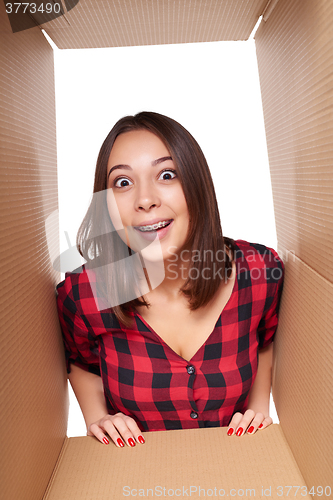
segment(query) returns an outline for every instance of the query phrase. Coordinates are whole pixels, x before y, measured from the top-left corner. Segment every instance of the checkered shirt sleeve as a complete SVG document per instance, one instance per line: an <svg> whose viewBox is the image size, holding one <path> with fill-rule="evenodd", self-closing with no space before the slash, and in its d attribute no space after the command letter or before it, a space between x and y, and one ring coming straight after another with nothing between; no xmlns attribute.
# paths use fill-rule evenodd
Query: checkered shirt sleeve
<svg viewBox="0 0 333 500"><path fill-rule="evenodd" d="M81 300L84 299L85 294L90 293L90 289L89 284L83 281L85 274L74 272L65 274L65 280L57 285L57 305L59 318L62 332L66 358L66 364L67 372L70 373L72 363L87 371L100 375L100 368L98 347L98 343L94 332L86 322L81 310Z"/></svg>

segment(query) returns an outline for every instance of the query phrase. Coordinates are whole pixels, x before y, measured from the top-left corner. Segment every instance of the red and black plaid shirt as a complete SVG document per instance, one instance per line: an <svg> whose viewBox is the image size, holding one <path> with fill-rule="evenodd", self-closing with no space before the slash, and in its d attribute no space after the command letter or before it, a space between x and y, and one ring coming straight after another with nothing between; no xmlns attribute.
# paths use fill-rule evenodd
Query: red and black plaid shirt
<svg viewBox="0 0 333 500"><path fill-rule="evenodd" d="M189 362L173 351L149 326L138 313L134 311L135 327L128 329L120 326L115 316L108 311L98 311L84 266L80 272L66 273L65 279L57 287L57 300L66 353L67 371L70 372L70 362L81 368L102 376L107 407L110 414L121 412L134 418L142 431L196 428L203 427L228 426L233 413L246 411L249 392L257 372L258 349L268 346L272 342L278 322L277 316L283 281L283 265L276 252L264 246L237 240L235 244L235 258L237 275L231 297L220 315L212 332Z"/></svg>

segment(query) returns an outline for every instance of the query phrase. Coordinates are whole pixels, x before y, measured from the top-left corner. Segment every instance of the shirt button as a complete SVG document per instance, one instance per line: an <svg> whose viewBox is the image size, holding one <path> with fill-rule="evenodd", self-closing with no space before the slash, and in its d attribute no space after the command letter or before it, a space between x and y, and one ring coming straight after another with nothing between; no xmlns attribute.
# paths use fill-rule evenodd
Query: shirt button
<svg viewBox="0 0 333 500"><path fill-rule="evenodd" d="M187 368L187 373L190 375L194 374L195 370L195 367L192 365L188 365Z"/></svg>
<svg viewBox="0 0 333 500"><path fill-rule="evenodd" d="M198 413L197 413L193 411L190 413L190 417L193 419L199 418L198 417Z"/></svg>

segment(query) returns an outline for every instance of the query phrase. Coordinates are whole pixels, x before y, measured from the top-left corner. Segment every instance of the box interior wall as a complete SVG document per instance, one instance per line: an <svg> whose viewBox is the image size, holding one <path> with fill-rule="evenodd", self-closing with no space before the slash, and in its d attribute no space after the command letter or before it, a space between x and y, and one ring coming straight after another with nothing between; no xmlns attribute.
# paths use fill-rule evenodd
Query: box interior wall
<svg viewBox="0 0 333 500"><path fill-rule="evenodd" d="M286 266L285 288L282 301L280 323L274 348L273 394L281 424L251 444L263 449L279 451L274 438L278 433L283 449L308 487L332 484L332 449L326 424L332 414L332 316L333 278L332 253L333 245L332 106L333 4L324 0L227 1L192 2L185 0L176 3L168 1L139 3L134 1L91 3L87 0L81 0L74 9L43 27L60 48L74 48L247 39L260 15L265 14L255 37L259 69L279 247ZM82 453L87 464L96 444L92 438L66 438L68 400L64 356L55 303L55 287L60 277L53 269L51 256L60 251L57 221L48 218L57 208L57 173L53 51L38 27L13 34L2 3L0 7L1 115L1 245L3 286L1 303L2 401L1 409L2 435L0 464L4 499L64 498L54 493L60 483L55 477L67 459L72 467L70 477L82 477L73 464L75 454ZM171 437L157 433L149 439L158 446L166 446ZM239 451L248 461L253 460L248 441L244 440ZM231 452L223 460L225 465L237 459ZM145 458L156 464L160 463L153 452ZM128 463L136 458L126 451ZM187 444L187 433L178 435ZM66 498L85 498L74 493Z"/></svg>

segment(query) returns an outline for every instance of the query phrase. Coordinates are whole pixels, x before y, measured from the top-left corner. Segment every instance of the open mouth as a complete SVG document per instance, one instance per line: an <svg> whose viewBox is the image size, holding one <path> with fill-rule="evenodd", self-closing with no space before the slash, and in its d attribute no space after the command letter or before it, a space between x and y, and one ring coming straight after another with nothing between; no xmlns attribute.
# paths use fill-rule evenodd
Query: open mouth
<svg viewBox="0 0 333 500"><path fill-rule="evenodd" d="M158 223L150 225L142 226L135 226L135 230L136 229L142 232L157 232L171 224L171 222L174 220L172 219L168 219L170 220L161 221Z"/></svg>

